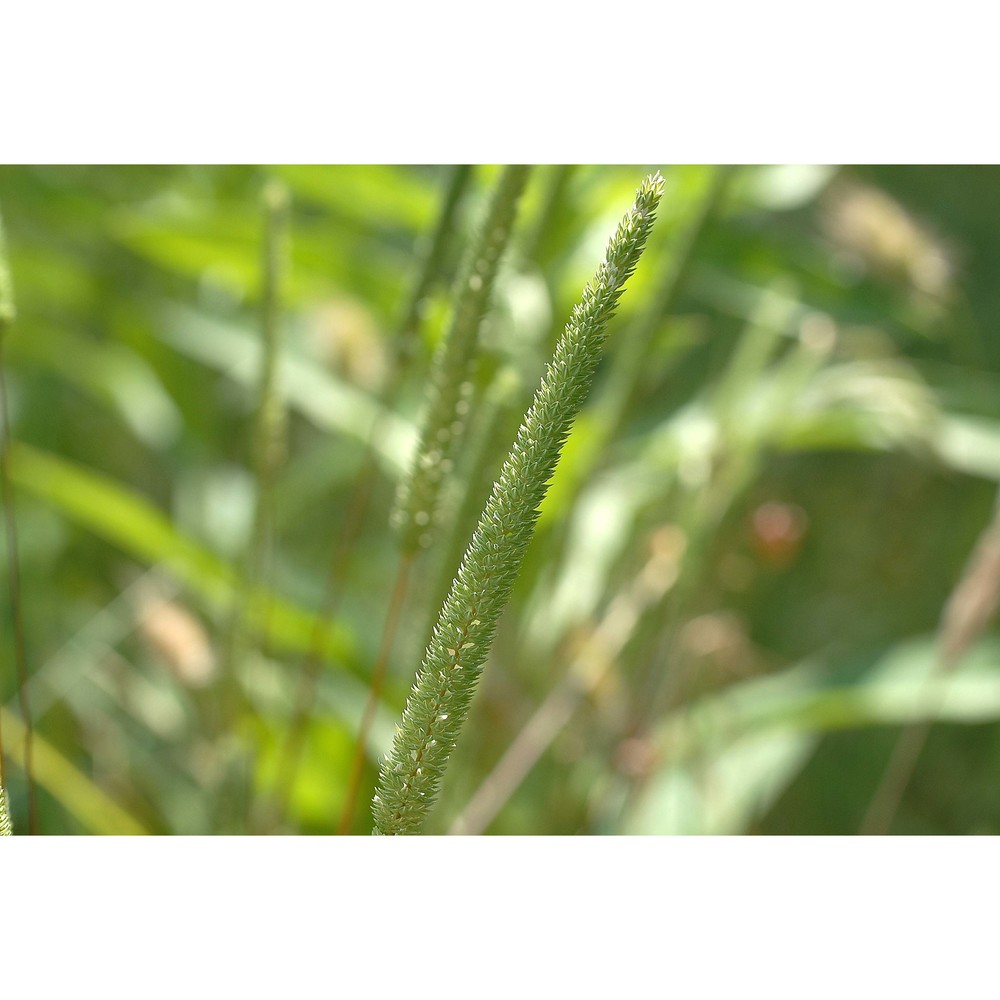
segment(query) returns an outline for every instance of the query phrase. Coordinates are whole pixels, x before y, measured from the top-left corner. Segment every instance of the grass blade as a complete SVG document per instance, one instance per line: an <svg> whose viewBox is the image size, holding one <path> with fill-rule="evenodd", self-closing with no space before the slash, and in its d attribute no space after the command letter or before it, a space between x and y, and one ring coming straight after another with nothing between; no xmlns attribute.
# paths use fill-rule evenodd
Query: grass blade
<svg viewBox="0 0 1000 1000"><path fill-rule="evenodd" d="M34 740L34 763L37 780L89 833L100 835L146 835L147 830L48 742L35 733ZM18 744L25 737L25 728L18 717L0 706L0 719ZM11 748L11 757L23 768L26 760L16 745Z"/></svg>

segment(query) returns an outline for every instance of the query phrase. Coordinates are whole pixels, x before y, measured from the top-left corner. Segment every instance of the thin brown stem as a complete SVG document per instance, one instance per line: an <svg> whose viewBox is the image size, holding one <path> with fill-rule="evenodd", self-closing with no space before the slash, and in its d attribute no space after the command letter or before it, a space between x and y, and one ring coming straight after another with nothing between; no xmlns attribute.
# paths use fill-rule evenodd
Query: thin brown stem
<svg viewBox="0 0 1000 1000"><path fill-rule="evenodd" d="M931 726L929 721L908 726L900 733L880 783L870 803L859 831L861 835L887 835L916 768L917 762L929 735Z"/></svg>
<svg viewBox="0 0 1000 1000"><path fill-rule="evenodd" d="M450 835L477 835L483 833L528 775L574 714L591 687L572 671L551 691L480 786L449 830Z"/></svg>
<svg viewBox="0 0 1000 1000"><path fill-rule="evenodd" d="M361 529L377 471L375 451L369 444L363 468L356 482L342 530L331 558L321 610L315 621L306 657L299 674L293 710L279 760L272 804L267 810L264 822L265 828L273 829L286 812L305 740L306 727L315 701L322 662L323 639L327 623L335 617L342 595L352 552Z"/></svg>
<svg viewBox="0 0 1000 1000"><path fill-rule="evenodd" d="M945 605L939 629L937 658L931 677L954 671L969 648L982 634L1000 606L1000 492L998 492L992 520L979 537L962 575ZM859 832L863 835L883 835L888 833L913 775L931 728L930 721L921 721L904 728L899 736L881 781L870 803Z"/></svg>
<svg viewBox="0 0 1000 1000"><path fill-rule="evenodd" d="M362 719L352 761L346 797L337 833L344 836L350 832L359 792L368 738L378 707L385 676L407 591L410 573L415 557L414 553L406 553L401 556L396 582L390 602L379 651L374 668L369 696Z"/></svg>

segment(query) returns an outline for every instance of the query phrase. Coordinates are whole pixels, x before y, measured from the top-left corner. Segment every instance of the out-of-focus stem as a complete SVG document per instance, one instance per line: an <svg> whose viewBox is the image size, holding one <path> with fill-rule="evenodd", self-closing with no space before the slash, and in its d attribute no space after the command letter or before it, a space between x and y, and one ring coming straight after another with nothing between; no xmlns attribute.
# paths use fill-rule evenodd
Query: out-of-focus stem
<svg viewBox="0 0 1000 1000"><path fill-rule="evenodd" d="M939 630L938 653L934 673L948 673L955 669L972 643L981 636L1000 605L1000 493L998 493L991 523L979 537L962 575L945 605ZM912 777L931 728L930 722L919 722L904 728L898 738L882 778L865 815L859 832L863 835L883 835L888 833Z"/></svg>
<svg viewBox="0 0 1000 1000"><path fill-rule="evenodd" d="M549 169L546 183L543 193L541 206L529 231L522 242L522 250L524 257L538 263L546 239L575 166L569 165L555 165Z"/></svg>
<svg viewBox="0 0 1000 1000"><path fill-rule="evenodd" d="M277 381L282 342L281 300L285 263L289 199L286 191L280 184L270 183L263 192L264 224L261 306L261 363L252 436L255 501L250 539L244 556L243 569L227 632L222 659L222 710L218 723L223 733L229 734L238 717L243 700L238 676L241 660L257 637L265 632L269 606L266 600L256 600L269 560L273 519L273 490L277 473L284 459L286 416ZM236 797L242 800L247 793L245 776L237 776ZM233 810L245 813L246 801L232 805ZM249 621L252 616L258 618L255 625Z"/></svg>
<svg viewBox="0 0 1000 1000"><path fill-rule="evenodd" d="M382 639L373 672L369 695L359 729L350 771L345 802L338 827L338 834L345 835L350 832L360 787L366 747L370 730L375 719L387 669L406 596L411 568L416 557L416 553L403 553L400 559L398 572L383 631Z"/></svg>
<svg viewBox="0 0 1000 1000"><path fill-rule="evenodd" d="M33 763L33 725L27 689L27 662L21 593L19 549L10 473L11 442L3 349L6 336L14 321L16 312L2 221L0 219L0 426L0 487L2 491L7 549L8 573L19 703L24 726L24 742L23 767L27 784L29 833L38 834L38 822ZM0 786L6 787L3 770L2 739L0 735Z"/></svg>

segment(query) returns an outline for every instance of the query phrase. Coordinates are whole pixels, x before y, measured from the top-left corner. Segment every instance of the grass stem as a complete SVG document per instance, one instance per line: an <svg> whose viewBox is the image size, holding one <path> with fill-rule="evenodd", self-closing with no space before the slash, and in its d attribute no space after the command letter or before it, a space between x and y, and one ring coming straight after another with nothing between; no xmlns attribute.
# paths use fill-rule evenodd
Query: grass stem
<svg viewBox="0 0 1000 1000"><path fill-rule="evenodd" d="M4 353L6 337L15 319L16 311L2 220L0 220L0 427L0 488L2 492L7 550L8 574L19 704L24 726L23 768L27 784L28 818L29 834L39 833L33 762L34 747L32 715L28 695L28 674L22 603L19 545L10 472L11 439ZM3 771L2 740L0 736L0 786L7 788Z"/></svg>
<svg viewBox="0 0 1000 1000"><path fill-rule="evenodd" d="M255 599L268 572L273 528L274 486L278 471L284 459L286 431L286 415L277 382L282 340L281 300L285 265L289 202L287 192L280 184L270 183L263 192L264 226L261 303L261 328L262 354L252 436L255 497L250 538L244 556L241 577L232 610L224 648L223 665L223 700L221 728L230 737L239 718L243 699L239 680L240 662L260 636L267 634L270 605L266 598L260 602ZM224 809L232 808L246 819L249 793L249 777L244 771L246 763L238 746L233 745L236 756L232 803L228 793L221 796ZM250 623L251 609L256 622Z"/></svg>
<svg viewBox="0 0 1000 1000"><path fill-rule="evenodd" d="M997 493L992 521L979 537L961 577L950 595L943 612L938 637L938 652L933 674L950 673L958 666L967 650L982 634L1000 606L1000 492ZM901 731L880 782L867 809L859 832L863 835L888 835L930 733L931 724L925 721L911 724Z"/></svg>
<svg viewBox="0 0 1000 1000"><path fill-rule="evenodd" d="M345 835L350 832L359 792L369 734L375 719L385 677L407 592L411 572L416 553L404 553L400 559L399 567L388 610L380 647L373 670L371 686L359 730L350 769L344 805L338 827L338 834Z"/></svg>

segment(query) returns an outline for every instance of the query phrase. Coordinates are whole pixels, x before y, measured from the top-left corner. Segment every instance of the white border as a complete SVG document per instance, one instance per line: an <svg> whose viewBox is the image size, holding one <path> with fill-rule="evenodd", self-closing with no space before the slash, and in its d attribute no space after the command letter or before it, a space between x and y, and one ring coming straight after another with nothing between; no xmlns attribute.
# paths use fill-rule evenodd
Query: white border
<svg viewBox="0 0 1000 1000"><path fill-rule="evenodd" d="M228 838L14 838L3 845L0 860L7 918L4 984L10 995L192 996L558 996L814 997L977 996L993 979L995 935L985 908L1000 889L995 838Z"/></svg>
<svg viewBox="0 0 1000 1000"><path fill-rule="evenodd" d="M88 4L40 1L5 5L0 46L0 156L6 162L136 163L397 162L777 163L786 162L989 162L996 161L993 38L983 21L985 8L960 0L940 9L847 0L833 8L781 1L646 5L627 2L580 8L520 0L487 6L429 3L320 4L296 0L265 6L186 0L160 6L96 0Z"/></svg>

